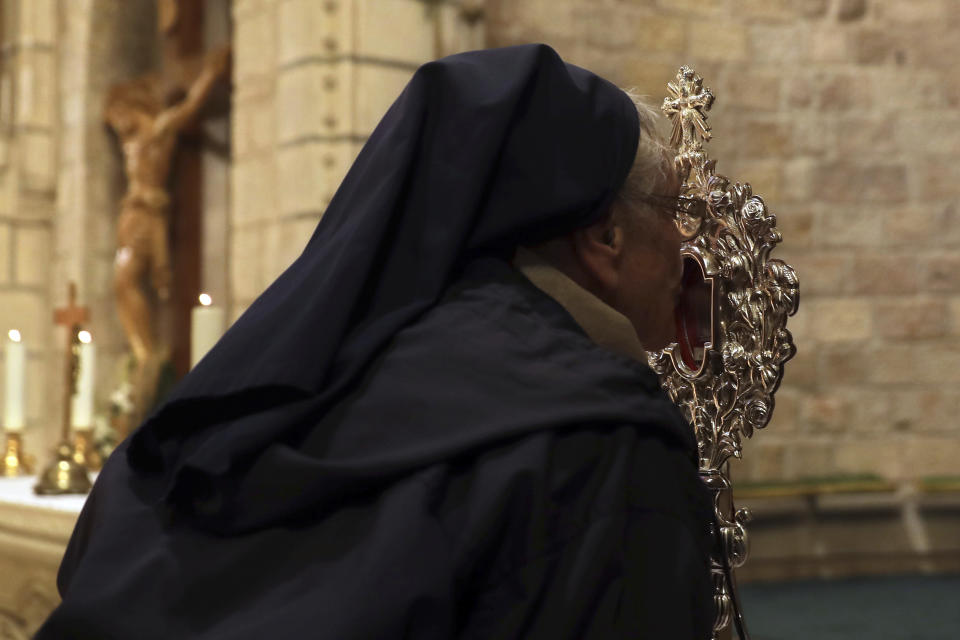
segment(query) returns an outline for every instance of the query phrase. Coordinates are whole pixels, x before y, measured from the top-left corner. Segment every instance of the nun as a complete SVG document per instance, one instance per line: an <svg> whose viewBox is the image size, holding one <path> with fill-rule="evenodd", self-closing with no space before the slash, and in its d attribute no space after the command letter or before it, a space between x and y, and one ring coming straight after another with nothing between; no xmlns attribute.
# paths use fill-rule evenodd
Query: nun
<svg viewBox="0 0 960 640"><path fill-rule="evenodd" d="M674 221L679 186L669 152L656 131L655 113L612 83L564 61L547 45L528 45L453 55L421 66L363 147L301 255L256 301L164 402L108 460L76 525L57 578L62 601L38 633L38 639L483 639L602 640L646 638L709 639L714 613L710 568L712 507L697 473L695 437L645 361L645 349L660 349L674 339L674 311L680 280L680 240Z"/></svg>

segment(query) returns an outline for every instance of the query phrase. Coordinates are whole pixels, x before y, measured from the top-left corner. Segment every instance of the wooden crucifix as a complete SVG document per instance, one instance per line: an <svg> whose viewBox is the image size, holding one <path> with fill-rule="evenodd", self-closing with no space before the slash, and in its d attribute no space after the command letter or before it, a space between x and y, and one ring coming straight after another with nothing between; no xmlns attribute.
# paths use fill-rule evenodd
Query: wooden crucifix
<svg viewBox="0 0 960 640"><path fill-rule="evenodd" d="M129 381L132 411L118 423L121 437L134 428L164 392L171 368L181 376L189 369L189 314L200 288L202 210L202 137L196 124L222 79L229 78L230 48L225 46L203 53L202 3L179 0L159 0L157 9L162 64L159 71L112 86L106 101L104 119L118 136L127 180L127 190L119 205L114 280L117 309L135 365Z"/></svg>

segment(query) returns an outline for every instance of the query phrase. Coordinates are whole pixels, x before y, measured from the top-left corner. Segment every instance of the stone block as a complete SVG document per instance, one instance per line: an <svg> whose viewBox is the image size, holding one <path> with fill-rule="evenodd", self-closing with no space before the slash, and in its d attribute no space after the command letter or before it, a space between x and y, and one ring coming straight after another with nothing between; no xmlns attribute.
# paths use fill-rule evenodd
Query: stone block
<svg viewBox="0 0 960 640"><path fill-rule="evenodd" d="M926 154L948 154L960 147L960 116L954 112L945 110L940 112L931 112L920 114L907 113L898 118L896 126L896 138L900 147L904 149L914 149L920 144ZM960 176L960 170L954 170L954 177Z"/></svg>
<svg viewBox="0 0 960 640"><path fill-rule="evenodd" d="M793 265L801 276L800 281L803 295L836 295L846 292L851 284L850 276L854 273L853 266L853 256L847 251L818 251L813 253L805 253L788 262Z"/></svg>
<svg viewBox="0 0 960 640"><path fill-rule="evenodd" d="M665 97L667 90L667 83L674 81L680 65L669 63L664 63L635 58L626 62L623 72L625 86L635 88L643 95Z"/></svg>
<svg viewBox="0 0 960 640"><path fill-rule="evenodd" d="M814 177L816 176L818 161L810 157L798 157L792 152L783 157L791 158L783 161L783 170L784 174L782 196L784 202L791 202L803 205L816 198ZM786 148L794 149L794 142L792 138L785 144ZM793 131L792 127L784 126L786 135Z"/></svg>
<svg viewBox="0 0 960 640"><path fill-rule="evenodd" d="M329 64L308 64L285 69L277 76L277 89L275 111L277 136L280 143L286 143L299 138L331 134L330 127L324 125L325 118L331 118L338 113L339 102L326 99L323 93L322 78L325 72L331 72L336 68Z"/></svg>
<svg viewBox="0 0 960 640"><path fill-rule="evenodd" d="M940 293L960 293L960 255L952 253L921 257L920 266L922 282L922 290Z"/></svg>
<svg viewBox="0 0 960 640"><path fill-rule="evenodd" d="M916 191L915 198L925 202L960 198L960 165L950 160L949 156L926 156L911 164L911 172ZM919 142L915 142L907 148L915 148Z"/></svg>
<svg viewBox="0 0 960 640"><path fill-rule="evenodd" d="M7 290L0 292L0 331L5 335L8 330L16 328L22 332L24 341L35 346L41 344L37 331L44 331L51 323L50 311L47 305L46 295L40 292Z"/></svg>
<svg viewBox="0 0 960 640"><path fill-rule="evenodd" d="M698 17L701 13L719 11L726 8L726 3L721 0L655 0L658 6L669 11L679 11L695 13ZM631 0L634 2L638 2L645 6L650 4L650 0Z"/></svg>
<svg viewBox="0 0 960 640"><path fill-rule="evenodd" d="M792 141L792 123L787 121L753 118L746 118L743 122L741 136L740 152L747 156L755 158L768 157L782 158L791 156L794 151Z"/></svg>
<svg viewBox="0 0 960 640"><path fill-rule="evenodd" d="M815 156L822 156L833 152L836 147L838 124L834 118L826 119L816 114L798 114L794 113L800 117L793 117L793 123L794 129L793 138L797 153Z"/></svg>
<svg viewBox="0 0 960 640"><path fill-rule="evenodd" d="M889 32L882 30L866 29L852 35L852 46L855 60L862 65L878 65L892 63L903 64L906 60L906 53L904 49L899 47L896 39Z"/></svg>
<svg viewBox="0 0 960 640"><path fill-rule="evenodd" d="M902 385L915 383L919 366L918 360L919 356L915 347L893 343L889 343L882 347L865 352L865 356L872 362L872 366L869 370L867 381L871 383L883 385Z"/></svg>
<svg viewBox="0 0 960 640"><path fill-rule="evenodd" d="M721 97L724 102L730 107L739 110L775 111L779 109L781 96L781 77L775 74L761 73L734 73L729 75ZM786 82L793 82L792 78Z"/></svg>
<svg viewBox="0 0 960 640"><path fill-rule="evenodd" d="M853 110L862 111L873 104L873 95L869 77L861 75L837 74L825 74L819 77L819 106L824 111L842 111Z"/></svg>
<svg viewBox="0 0 960 640"><path fill-rule="evenodd" d="M627 48L638 43L636 31L638 23L646 22L646 18L637 20L634 12L625 11L622 7L595 5L576 7L573 15L578 27L578 39L582 40L587 46L602 51L607 51ZM658 51L655 47L645 41L644 48L651 51Z"/></svg>
<svg viewBox="0 0 960 640"><path fill-rule="evenodd" d="M832 388L837 385L852 387L863 384L868 378L869 370L872 364L860 345L840 344L826 344L818 347L815 356L817 362L816 379L819 384L826 388Z"/></svg>
<svg viewBox="0 0 960 640"><path fill-rule="evenodd" d="M362 135L358 125L358 104L364 101L369 92L378 92L380 87L368 86L365 82L372 84L382 78L369 78L360 72L360 68L368 65L342 61L333 63L321 62L302 65L283 70L278 77L276 111L278 140L283 143L303 138L316 137L325 138ZM401 73L405 80L410 77L406 72L393 70L394 74Z"/></svg>
<svg viewBox="0 0 960 640"><path fill-rule="evenodd" d="M817 218L815 222L815 235L814 244L826 247L875 247L883 245L884 241L882 218L878 218L877 211L871 208L848 206L831 206L817 212Z"/></svg>
<svg viewBox="0 0 960 640"><path fill-rule="evenodd" d="M51 232L47 226L19 226L14 232L15 256L14 271L17 284L29 286L47 286L49 278L49 268L51 261L52 249Z"/></svg>
<svg viewBox="0 0 960 640"><path fill-rule="evenodd" d="M762 436L758 439L747 442L744 446L744 454L742 459L732 461L735 487L737 482L757 482L783 480L785 476L784 472L786 453L786 446L781 442L768 442Z"/></svg>
<svg viewBox="0 0 960 640"><path fill-rule="evenodd" d="M799 411L802 400L807 396L795 389L787 388L780 388L775 397L775 405L770 424L763 431L779 434L791 434L796 431Z"/></svg>
<svg viewBox="0 0 960 640"><path fill-rule="evenodd" d="M853 292L860 294L912 294L917 291L918 281L918 267L917 258L914 253L901 254L877 253L857 253L850 284Z"/></svg>
<svg viewBox="0 0 960 640"><path fill-rule="evenodd" d="M938 70L931 68L922 69L912 68L891 68L875 69L870 75L874 93L889 113L921 116L928 110L940 109L940 115L950 118L957 112L944 110L952 106L948 99L948 91L951 86L949 80ZM886 136L896 140L890 133L898 131L897 120L888 122L889 127ZM927 123L936 128L937 122ZM917 142L911 140L911 148Z"/></svg>
<svg viewBox="0 0 960 640"><path fill-rule="evenodd" d="M750 59L776 64L785 63L795 63L808 57L806 49L807 43L798 25L775 25L759 23L749 26L750 52Z"/></svg>
<svg viewBox="0 0 960 640"><path fill-rule="evenodd" d="M826 26L819 26L806 32L807 40L806 52L811 62L822 63L838 63L848 61L850 57L850 35L849 30Z"/></svg>
<svg viewBox="0 0 960 640"><path fill-rule="evenodd" d="M797 354L785 365L784 374L784 382L785 388L801 389L814 387L818 382L818 376L815 347L817 348L815 341L798 339L795 334L795 342L797 346ZM789 325L803 313L806 305L806 300L797 315L788 321L789 329L793 332L793 327Z"/></svg>
<svg viewBox="0 0 960 640"><path fill-rule="evenodd" d="M901 148L896 136L891 134L897 129L897 114L884 119L857 116L843 117L837 130L837 145L842 157L854 158L889 157Z"/></svg>
<svg viewBox="0 0 960 640"><path fill-rule="evenodd" d="M650 14L641 17L637 20L634 29L635 46L650 51L673 53L685 53L687 45L686 20L674 16Z"/></svg>
<svg viewBox="0 0 960 640"><path fill-rule="evenodd" d="M0 222L0 285L9 283L12 277L11 270L12 256L14 255L13 236L10 225L4 222ZM3 327L0 327L1 332Z"/></svg>
<svg viewBox="0 0 960 640"><path fill-rule="evenodd" d="M864 300L832 298L821 298L804 301L810 312L813 335L819 341L825 343L859 341L867 340L872 334L872 312L869 302Z"/></svg>
<svg viewBox="0 0 960 640"><path fill-rule="evenodd" d="M25 50L19 56L20 63L17 74L16 101L16 123L42 129L49 129L54 125L57 90L56 84L58 79L55 72L54 53L44 50Z"/></svg>
<svg viewBox="0 0 960 640"><path fill-rule="evenodd" d="M829 8L829 0L797 0L794 4L795 9L800 16L813 19L818 18L822 18L826 15Z"/></svg>
<svg viewBox="0 0 960 640"><path fill-rule="evenodd" d="M902 202L908 198L907 166L897 164L857 164L846 162L839 162L821 165L815 180L816 191L824 201L848 203L865 202L889 203Z"/></svg>
<svg viewBox="0 0 960 640"><path fill-rule="evenodd" d="M778 207L775 212L777 219L777 228L783 236L783 250L793 251L810 247L813 234L813 225L814 215L809 209L803 206L792 206L784 205Z"/></svg>
<svg viewBox="0 0 960 640"><path fill-rule="evenodd" d="M272 151L276 140L277 119L275 113L275 101L272 96L268 98L253 99L235 103L233 111L233 121L234 159L242 159L249 155Z"/></svg>
<svg viewBox="0 0 960 640"><path fill-rule="evenodd" d="M903 454L905 458L905 465L919 477L941 475L957 475L957 462L960 458L960 439L954 435L950 437L931 437L911 439L905 443Z"/></svg>
<svg viewBox="0 0 960 640"><path fill-rule="evenodd" d="M419 0L356 0L356 52L361 56L377 60L408 63L417 65L435 58L435 17L431 8Z"/></svg>
<svg viewBox="0 0 960 640"><path fill-rule="evenodd" d="M748 182L752 185L754 193L761 196L768 205L775 210L782 198L783 188L783 169L778 163L750 158L735 158L726 163L726 168L719 171L732 179L741 182Z"/></svg>
<svg viewBox="0 0 960 640"><path fill-rule="evenodd" d="M267 285L264 265L265 257L265 224L257 224L233 229L231 240L230 267L230 284L233 297L238 301L251 301L257 297Z"/></svg>
<svg viewBox="0 0 960 640"><path fill-rule="evenodd" d="M841 433L849 429L850 421L853 414L853 407L848 397L842 392L824 392L805 396L800 404L799 423L804 431L812 433Z"/></svg>
<svg viewBox="0 0 960 640"><path fill-rule="evenodd" d="M807 9L811 7L797 7L794 0L737 0L735 7L736 15L745 21L756 22L776 22L789 20L795 17L800 9Z"/></svg>
<svg viewBox="0 0 960 640"><path fill-rule="evenodd" d="M954 388L946 385L960 384L960 369L957 365L960 360L960 349L951 343L941 344L930 344L924 343L907 345L892 343L882 349L874 350L871 355L876 365L871 372L871 381L878 384L913 385L937 385L946 388Z"/></svg>
<svg viewBox="0 0 960 640"><path fill-rule="evenodd" d="M405 69L373 64L358 64L356 79L357 84L355 109L356 119L356 133L365 137L370 135L390 106L398 97L412 76L412 71Z"/></svg>
<svg viewBox="0 0 960 640"><path fill-rule="evenodd" d="M881 301L876 304L876 312L874 318L875 331L879 337L887 339L903 339L908 340L937 338L945 336L948 330L948 315L946 302L940 300L903 300Z"/></svg>
<svg viewBox="0 0 960 640"><path fill-rule="evenodd" d="M903 441L899 438L890 436L882 438L860 438L853 440L840 441L833 443L835 472L841 474L857 474L872 473L888 479L899 479L903 477L904 466L903 453Z"/></svg>
<svg viewBox="0 0 960 640"><path fill-rule="evenodd" d="M696 21L689 24L688 50L691 57L696 60L732 62L740 62L746 60L748 56L748 46L749 40L747 26L734 22L704 21Z"/></svg>
<svg viewBox="0 0 960 640"><path fill-rule="evenodd" d="M20 151L22 162L22 187L38 191L52 191L55 185L56 178L54 172L54 146L50 133L26 131L21 133L20 142Z"/></svg>
<svg viewBox="0 0 960 640"><path fill-rule="evenodd" d="M850 22L862 19L866 16L867 10L867 5L866 0L837 0L837 7L836 11L838 20L842 22Z"/></svg>
<svg viewBox="0 0 960 640"><path fill-rule="evenodd" d="M53 44L56 38L57 30L57 0L27 0L18 3L20 16L19 27L19 40L27 42L35 42L45 44Z"/></svg>
<svg viewBox="0 0 960 640"><path fill-rule="evenodd" d="M276 45L279 65L287 65L311 57L327 56L331 55L330 31L342 33L344 37L352 37L353 31L350 24L352 13L352 2L328 2L320 0L286 0L277 7L278 30L281 35ZM340 43L347 44L341 51L353 51L352 43Z"/></svg>
<svg viewBox="0 0 960 640"><path fill-rule="evenodd" d="M277 26L274 6L267 5L263 10L238 18L235 23L233 59L233 75L240 83L253 76L266 76L274 73L276 57Z"/></svg>
<svg viewBox="0 0 960 640"><path fill-rule="evenodd" d="M278 207L280 216L304 214L312 212L318 214L323 210L325 160L333 143L303 143L284 147L278 150L277 161Z"/></svg>
<svg viewBox="0 0 960 640"><path fill-rule="evenodd" d="M955 8L951 0L912 0L908 2L881 2L876 5L878 18L890 23L894 28L901 27L905 24L920 24L924 23L931 26L936 23L943 20L949 16L951 9Z"/></svg>
<svg viewBox="0 0 960 640"><path fill-rule="evenodd" d="M232 225L237 226L274 218L278 214L276 191L276 173L274 159L269 156L258 156L234 163L231 179Z"/></svg>
<svg viewBox="0 0 960 640"><path fill-rule="evenodd" d="M792 480L806 478L827 476L833 474L836 468L834 447L833 442L816 439L806 439L789 443L786 447L784 470L784 479Z"/></svg>

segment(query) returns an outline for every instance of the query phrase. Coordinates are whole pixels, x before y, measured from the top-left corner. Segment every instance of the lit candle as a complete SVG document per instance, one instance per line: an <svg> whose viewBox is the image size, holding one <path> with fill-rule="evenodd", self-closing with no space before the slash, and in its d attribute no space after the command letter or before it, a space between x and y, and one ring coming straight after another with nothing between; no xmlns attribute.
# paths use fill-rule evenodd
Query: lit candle
<svg viewBox="0 0 960 640"><path fill-rule="evenodd" d="M90 332L84 330L78 333L79 345L79 358L76 390L71 400L72 404L71 425L76 430L91 430L94 424L95 349Z"/></svg>
<svg viewBox="0 0 960 640"><path fill-rule="evenodd" d="M200 304L192 309L191 324L191 368L196 365L221 337L223 333L225 324L224 309L212 305L212 297L203 292L199 297Z"/></svg>
<svg viewBox="0 0 960 640"><path fill-rule="evenodd" d="M6 344L5 363L5 387L4 426L7 432L18 432L23 430L24 420L25 345L21 342L21 335L18 330L14 329L8 332L8 340Z"/></svg>

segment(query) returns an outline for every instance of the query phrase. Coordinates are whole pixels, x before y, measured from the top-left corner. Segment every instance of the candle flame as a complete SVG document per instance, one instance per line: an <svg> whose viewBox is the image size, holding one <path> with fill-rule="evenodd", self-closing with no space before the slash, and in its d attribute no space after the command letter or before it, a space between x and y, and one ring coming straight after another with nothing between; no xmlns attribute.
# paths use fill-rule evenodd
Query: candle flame
<svg viewBox="0 0 960 640"><path fill-rule="evenodd" d="M83 330L78 333L78 338L81 343L88 344L92 342L92 336L90 332L85 330Z"/></svg>
<svg viewBox="0 0 960 640"><path fill-rule="evenodd" d="M210 306L212 303L212 299L210 295L206 293L201 293L199 296L199 301L201 305L206 306Z"/></svg>
<svg viewBox="0 0 960 640"><path fill-rule="evenodd" d="M19 330L13 329L8 332L8 336L11 341L19 343L21 340L21 334Z"/></svg>

